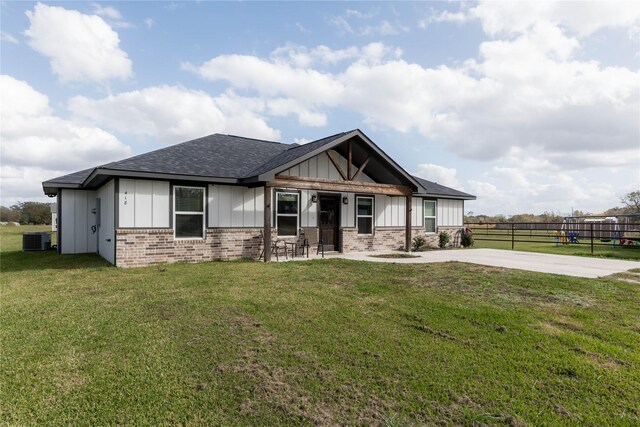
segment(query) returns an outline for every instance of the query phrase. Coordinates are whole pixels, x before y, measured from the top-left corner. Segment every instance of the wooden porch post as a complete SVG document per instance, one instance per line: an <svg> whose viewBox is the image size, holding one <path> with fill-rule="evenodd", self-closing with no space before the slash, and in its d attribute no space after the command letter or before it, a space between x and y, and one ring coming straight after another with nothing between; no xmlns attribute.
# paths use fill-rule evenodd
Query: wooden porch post
<svg viewBox="0 0 640 427"><path fill-rule="evenodd" d="M265 185L264 190L264 221L263 240L264 258L264 262L269 262L271 258L271 224L272 212L271 208L272 196L272 188Z"/></svg>
<svg viewBox="0 0 640 427"><path fill-rule="evenodd" d="M405 234L405 242L406 252L411 252L411 248L412 240L411 236L412 232L412 194L406 196L406 216L405 221L406 227Z"/></svg>

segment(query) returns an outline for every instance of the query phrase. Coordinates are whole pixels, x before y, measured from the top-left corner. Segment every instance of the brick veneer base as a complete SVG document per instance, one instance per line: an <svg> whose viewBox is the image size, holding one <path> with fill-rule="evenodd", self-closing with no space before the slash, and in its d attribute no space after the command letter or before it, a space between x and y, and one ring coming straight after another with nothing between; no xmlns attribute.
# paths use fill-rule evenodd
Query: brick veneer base
<svg viewBox="0 0 640 427"><path fill-rule="evenodd" d="M116 229L116 266L121 267L133 267L164 263L183 262L198 262L216 260L227 260L247 258L257 259L261 253L262 247L261 228L226 228L224 229L206 229L205 239L199 240L175 240L173 230L167 229Z"/></svg>
<svg viewBox="0 0 640 427"><path fill-rule="evenodd" d="M134 267L177 262L199 262L217 260L258 259L262 251L262 228L217 228L206 230L205 239L199 240L175 240L172 229L116 229L116 267ZM340 239L342 243L342 251L346 253L364 251L387 250L404 250L405 227L394 227L392 228L375 228L373 235L359 235L356 228L340 228ZM428 247L438 247L438 234L425 234L422 228L412 228L412 238L421 235L426 238ZM461 227L439 227L438 232L447 231L453 236L449 246L460 246ZM302 242L303 236L283 238L279 236L279 240ZM317 229L307 228L304 234L317 236ZM272 241L278 238L276 229L272 229Z"/></svg>

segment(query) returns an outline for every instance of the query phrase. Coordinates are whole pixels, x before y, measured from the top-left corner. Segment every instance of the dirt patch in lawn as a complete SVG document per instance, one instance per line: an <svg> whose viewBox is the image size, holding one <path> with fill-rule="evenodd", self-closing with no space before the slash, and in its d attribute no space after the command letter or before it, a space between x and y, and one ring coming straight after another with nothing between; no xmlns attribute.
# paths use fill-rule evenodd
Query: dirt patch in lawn
<svg viewBox="0 0 640 427"><path fill-rule="evenodd" d="M387 254L369 255L369 257L376 258L395 259L416 258L420 258L420 256L406 253L397 253L392 254Z"/></svg>

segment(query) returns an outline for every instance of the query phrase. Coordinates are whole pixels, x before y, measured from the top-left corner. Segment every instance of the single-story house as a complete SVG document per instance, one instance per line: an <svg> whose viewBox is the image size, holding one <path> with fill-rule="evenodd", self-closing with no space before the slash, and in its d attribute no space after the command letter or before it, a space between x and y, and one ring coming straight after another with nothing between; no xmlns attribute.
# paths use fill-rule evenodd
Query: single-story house
<svg viewBox="0 0 640 427"><path fill-rule="evenodd" d="M60 254L97 253L118 267L141 266L158 263L259 258L265 245L268 249L276 239L300 243L306 238L312 245L321 239L325 250L348 252L367 250L410 249L413 236L423 235L434 246L437 241L437 233L445 230L454 236L454 244L458 244L463 222L464 200L473 200L475 196L410 175L358 129L337 134L302 145L281 143L228 135L215 134L45 181L42 186L45 194L57 198L58 236L57 247ZM265 251L264 260L270 261L270 251Z"/></svg>

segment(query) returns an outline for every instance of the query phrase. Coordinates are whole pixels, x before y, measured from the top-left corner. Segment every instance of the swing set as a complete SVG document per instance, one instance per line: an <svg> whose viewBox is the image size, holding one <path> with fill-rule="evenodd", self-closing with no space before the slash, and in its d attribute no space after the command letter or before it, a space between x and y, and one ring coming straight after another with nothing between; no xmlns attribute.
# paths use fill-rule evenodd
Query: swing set
<svg viewBox="0 0 640 427"><path fill-rule="evenodd" d="M612 242L612 247L626 245L640 247L640 214L622 214L607 216L601 215L579 216L570 216L564 217L560 230L556 232L556 244L565 244L578 243L581 238L593 240L599 240L604 243Z"/></svg>

